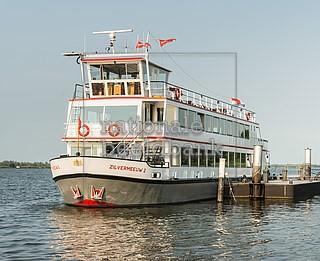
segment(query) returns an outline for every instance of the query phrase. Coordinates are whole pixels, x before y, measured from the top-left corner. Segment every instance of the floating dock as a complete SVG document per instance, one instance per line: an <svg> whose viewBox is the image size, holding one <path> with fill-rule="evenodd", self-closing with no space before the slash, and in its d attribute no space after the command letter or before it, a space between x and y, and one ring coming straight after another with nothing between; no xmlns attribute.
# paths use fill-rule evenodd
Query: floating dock
<svg viewBox="0 0 320 261"><path fill-rule="evenodd" d="M304 199L312 197L316 195L320 195L320 180L292 180L286 181L278 180L274 180L267 183L256 184L248 182L249 183L232 183L231 188L229 186L225 187L225 196L230 197L234 197L237 199L241 198L264 199L284 199L289 200ZM258 193L255 193L255 190L258 190Z"/></svg>

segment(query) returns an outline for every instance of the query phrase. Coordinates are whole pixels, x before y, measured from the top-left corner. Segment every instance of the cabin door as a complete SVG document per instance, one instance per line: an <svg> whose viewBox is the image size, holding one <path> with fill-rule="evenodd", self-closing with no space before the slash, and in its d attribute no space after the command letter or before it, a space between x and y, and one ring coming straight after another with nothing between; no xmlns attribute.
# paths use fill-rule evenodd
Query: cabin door
<svg viewBox="0 0 320 261"><path fill-rule="evenodd" d="M153 122L153 114L154 106L155 105L146 103L145 106L145 122Z"/></svg>

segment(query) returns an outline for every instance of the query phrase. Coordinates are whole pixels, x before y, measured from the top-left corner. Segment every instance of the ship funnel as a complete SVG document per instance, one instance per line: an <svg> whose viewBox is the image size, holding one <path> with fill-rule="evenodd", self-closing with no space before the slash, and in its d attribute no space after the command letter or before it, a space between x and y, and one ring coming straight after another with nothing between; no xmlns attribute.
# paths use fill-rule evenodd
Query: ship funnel
<svg viewBox="0 0 320 261"><path fill-rule="evenodd" d="M107 46L107 51L108 51L112 49L113 54L115 50L114 51L114 46L116 39L116 34L119 33L133 32L133 29L124 29L122 30L117 30L107 31L103 31L93 32L93 34L98 35L102 34L106 34L109 35L110 43L108 48Z"/></svg>

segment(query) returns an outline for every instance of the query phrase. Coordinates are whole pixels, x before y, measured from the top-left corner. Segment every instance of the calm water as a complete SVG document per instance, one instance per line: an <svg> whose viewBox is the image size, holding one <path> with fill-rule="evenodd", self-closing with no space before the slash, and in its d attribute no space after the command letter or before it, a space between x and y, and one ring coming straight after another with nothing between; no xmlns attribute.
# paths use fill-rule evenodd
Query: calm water
<svg viewBox="0 0 320 261"><path fill-rule="evenodd" d="M293 203L277 202L270 203L244 202L235 204L229 203L221 207L213 202L149 208L129 209L86 209L64 206L48 170L0 170L0 260L213 260L218 259L249 260L284 260L288 259L299 260L319 260L320 252L320 196L310 200Z"/></svg>

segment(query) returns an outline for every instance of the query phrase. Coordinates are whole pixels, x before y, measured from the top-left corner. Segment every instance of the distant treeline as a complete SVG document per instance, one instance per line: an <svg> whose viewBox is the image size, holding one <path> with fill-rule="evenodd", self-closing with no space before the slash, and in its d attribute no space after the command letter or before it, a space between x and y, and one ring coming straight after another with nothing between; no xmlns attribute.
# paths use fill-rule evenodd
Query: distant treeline
<svg viewBox="0 0 320 261"><path fill-rule="evenodd" d="M8 161L1 161L0 164L0 168L50 168L50 164L47 162L26 162Z"/></svg>

